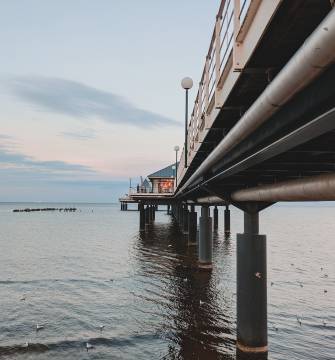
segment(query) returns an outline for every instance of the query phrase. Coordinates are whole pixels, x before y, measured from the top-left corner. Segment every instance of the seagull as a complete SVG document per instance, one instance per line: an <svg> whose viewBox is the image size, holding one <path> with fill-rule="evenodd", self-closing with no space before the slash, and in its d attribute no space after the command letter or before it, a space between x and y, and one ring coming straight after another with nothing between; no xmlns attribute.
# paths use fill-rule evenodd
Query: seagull
<svg viewBox="0 0 335 360"><path fill-rule="evenodd" d="M297 320L299 323L301 327L302 323L298 316L296 315Z"/></svg>
<svg viewBox="0 0 335 360"><path fill-rule="evenodd" d="M326 323L324 319L323 322L323 326L326 326Z"/></svg>
<svg viewBox="0 0 335 360"><path fill-rule="evenodd" d="M278 327L274 325L275 332L276 331L278 331Z"/></svg>
<svg viewBox="0 0 335 360"><path fill-rule="evenodd" d="M271 282L271 286L275 285L274 284L274 282Z"/></svg>
<svg viewBox="0 0 335 360"><path fill-rule="evenodd" d="M261 273L260 272L256 272L255 275L257 278L261 279Z"/></svg>
<svg viewBox="0 0 335 360"><path fill-rule="evenodd" d="M20 299L20 301L25 301L26 300L26 296L24 293L23 295Z"/></svg>
<svg viewBox="0 0 335 360"><path fill-rule="evenodd" d="M204 304L205 303L201 300L200 299L199 304L200 306Z"/></svg>
<svg viewBox="0 0 335 360"><path fill-rule="evenodd" d="M44 329L44 325L40 324L37 324L36 327L36 332L40 331L40 330Z"/></svg>
<svg viewBox="0 0 335 360"><path fill-rule="evenodd" d="M102 332L102 331L105 327L105 325L100 325L99 328L101 332Z"/></svg>
<svg viewBox="0 0 335 360"><path fill-rule="evenodd" d="M189 280L186 278L184 278L183 281L186 282Z"/></svg>
<svg viewBox="0 0 335 360"><path fill-rule="evenodd" d="M324 293L327 293L327 291L328 290L324 289Z"/></svg>
<svg viewBox="0 0 335 360"><path fill-rule="evenodd" d="M94 349L94 346L91 344L87 342L86 344L86 348L87 352L91 349Z"/></svg>
<svg viewBox="0 0 335 360"><path fill-rule="evenodd" d="M23 347L27 348L29 346L29 342L25 342L23 346Z"/></svg>
<svg viewBox="0 0 335 360"><path fill-rule="evenodd" d="M171 243L170 245L169 243L168 247L172 247Z"/></svg>

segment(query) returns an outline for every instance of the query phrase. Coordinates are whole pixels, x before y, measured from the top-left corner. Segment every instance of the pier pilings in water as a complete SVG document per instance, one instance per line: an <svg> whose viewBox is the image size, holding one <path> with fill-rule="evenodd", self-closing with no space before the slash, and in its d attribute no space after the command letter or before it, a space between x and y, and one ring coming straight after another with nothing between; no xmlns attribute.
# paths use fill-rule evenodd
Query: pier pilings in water
<svg viewBox="0 0 335 360"><path fill-rule="evenodd" d="M212 258L213 248L212 225L212 219L209 215L209 207L205 205L201 207L201 216L199 219L200 231L199 238L198 257L198 261L199 269L210 270L212 269Z"/></svg>
<svg viewBox="0 0 335 360"><path fill-rule="evenodd" d="M229 206L227 203L226 206L224 213L224 229L225 233L230 233L230 213Z"/></svg>
<svg viewBox="0 0 335 360"><path fill-rule="evenodd" d="M143 204L141 203L139 203L139 208L140 224L140 231L144 231L145 229L145 223L146 225L145 218L145 209Z"/></svg>
<svg viewBox="0 0 335 360"><path fill-rule="evenodd" d="M191 205L191 211L189 211L188 216L188 245L190 246L197 245L197 212L195 212L195 206L193 205Z"/></svg>
<svg viewBox="0 0 335 360"><path fill-rule="evenodd" d="M187 235L188 233L188 229L189 213L188 206L186 203L183 208L183 215L182 226L182 230L183 234Z"/></svg>
<svg viewBox="0 0 335 360"><path fill-rule="evenodd" d="M218 210L217 206L215 206L213 212L213 227L216 231L218 228Z"/></svg>
<svg viewBox="0 0 335 360"><path fill-rule="evenodd" d="M266 258L266 235L259 235L259 211L249 212L244 210L244 234L237 234L237 347L240 351L251 353L266 353L268 349L267 346L267 281Z"/></svg>

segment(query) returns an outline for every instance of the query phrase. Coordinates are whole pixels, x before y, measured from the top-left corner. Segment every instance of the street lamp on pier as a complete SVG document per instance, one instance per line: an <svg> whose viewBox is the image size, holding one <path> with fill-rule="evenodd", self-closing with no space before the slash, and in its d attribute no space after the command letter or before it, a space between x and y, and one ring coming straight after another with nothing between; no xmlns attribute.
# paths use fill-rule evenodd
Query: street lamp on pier
<svg viewBox="0 0 335 360"><path fill-rule="evenodd" d="M183 89L185 89L185 141L184 145L185 155L185 160L184 167L187 168L187 146L188 126L188 90L192 88L193 84L193 80L189 77L186 77L182 79L181 84Z"/></svg>
<svg viewBox="0 0 335 360"><path fill-rule="evenodd" d="M175 159L175 182L177 188L177 168L178 156L179 146L175 146L174 148L175 154L176 152Z"/></svg>

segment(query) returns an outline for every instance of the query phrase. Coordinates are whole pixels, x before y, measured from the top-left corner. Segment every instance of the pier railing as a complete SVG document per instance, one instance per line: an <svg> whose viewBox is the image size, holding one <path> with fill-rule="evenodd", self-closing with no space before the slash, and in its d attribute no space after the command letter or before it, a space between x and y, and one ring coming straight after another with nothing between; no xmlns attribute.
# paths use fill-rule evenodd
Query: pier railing
<svg viewBox="0 0 335 360"><path fill-rule="evenodd" d="M197 93L193 109L189 118L187 143L188 155L187 153L188 164L191 164L194 156L205 137L209 128L217 115L232 87L233 83L237 78L251 54L267 24L281 0L264 1L258 0L222 0L215 24ZM181 181L186 171L184 165L185 154L184 156L185 146L182 151L178 170L178 185ZM249 35L247 47L243 45L248 34ZM258 22L257 26L251 27L254 21Z"/></svg>

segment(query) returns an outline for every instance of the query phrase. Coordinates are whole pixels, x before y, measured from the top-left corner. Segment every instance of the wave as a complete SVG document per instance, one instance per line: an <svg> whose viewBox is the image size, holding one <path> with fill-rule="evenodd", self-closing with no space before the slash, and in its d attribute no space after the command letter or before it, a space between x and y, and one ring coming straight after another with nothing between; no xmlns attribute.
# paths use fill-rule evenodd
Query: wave
<svg viewBox="0 0 335 360"><path fill-rule="evenodd" d="M62 350L69 349L86 349L86 343L88 342L96 347L101 346L107 346L105 347L114 346L120 347L127 346L135 346L138 342L145 341L150 341L159 338L159 336L156 331L156 333L134 334L126 338L120 338L112 337L114 338L97 337L93 338L69 340L64 340L56 342L50 343L33 343L17 344L9 346L0 346L0 357L6 355L13 355L23 353L42 353L48 351Z"/></svg>

